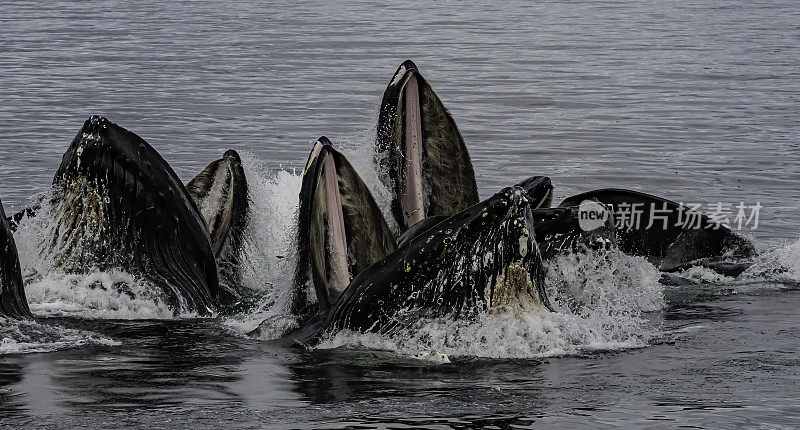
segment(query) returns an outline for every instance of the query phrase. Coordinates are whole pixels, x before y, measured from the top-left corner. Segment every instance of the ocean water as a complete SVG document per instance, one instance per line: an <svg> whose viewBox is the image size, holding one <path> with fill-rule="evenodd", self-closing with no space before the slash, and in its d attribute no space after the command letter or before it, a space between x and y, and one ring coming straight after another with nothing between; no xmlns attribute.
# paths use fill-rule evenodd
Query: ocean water
<svg viewBox="0 0 800 430"><path fill-rule="evenodd" d="M229 317L174 316L164 304L146 294L150 286L119 270L70 276L52 269L41 248L42 220L28 222L15 234L35 322L0 321L0 426L56 428L83 426L339 428L715 427L793 428L800 426L800 227L800 9L791 1L578 1L479 3L471 2L333 3L179 2L7 2L0 8L0 199L12 214L47 191L64 152L88 115L100 114L145 138L186 181L231 147L243 155L253 212L242 257L243 283L261 293L255 308ZM343 149L385 209L387 200L370 159L381 95L398 64L412 58L456 119L471 154L482 198L531 175L548 175L556 187L556 199L600 187L630 188L701 206L761 204L758 227L742 231L763 251L753 267L735 279L695 267L668 285L660 283L658 270L642 259L623 255L564 257L549 263L548 288L558 312L552 316L513 318L491 315L474 324L431 321L416 330L387 338L339 332L311 351L282 346L274 340L296 322L286 310L293 264L294 224L301 169L313 142L323 134Z"/></svg>

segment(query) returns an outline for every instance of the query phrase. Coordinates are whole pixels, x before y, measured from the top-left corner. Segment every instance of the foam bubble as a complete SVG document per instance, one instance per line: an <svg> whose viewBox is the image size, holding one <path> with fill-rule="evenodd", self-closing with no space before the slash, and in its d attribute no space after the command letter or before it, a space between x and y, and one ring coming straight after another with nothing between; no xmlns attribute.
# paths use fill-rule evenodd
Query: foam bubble
<svg viewBox="0 0 800 430"><path fill-rule="evenodd" d="M583 313L597 310L634 315L643 312L659 310L664 307L663 287L659 282L660 272L644 258L627 255L617 250L603 251L599 250L559 255L548 261L548 270L546 282L551 299L559 311L569 311Z"/></svg>
<svg viewBox="0 0 800 430"><path fill-rule="evenodd" d="M733 282L735 278L721 274L709 268L701 266L693 266L674 274L680 278L691 283L701 283L720 284Z"/></svg>
<svg viewBox="0 0 800 430"><path fill-rule="evenodd" d="M94 271L83 274L67 274L56 272L49 273L25 284L26 294L32 312L38 316L58 316L103 319L169 319L175 317L174 312L163 298L163 294L161 290L123 271L110 270L108 271ZM184 312L177 317L198 317L195 313Z"/></svg>

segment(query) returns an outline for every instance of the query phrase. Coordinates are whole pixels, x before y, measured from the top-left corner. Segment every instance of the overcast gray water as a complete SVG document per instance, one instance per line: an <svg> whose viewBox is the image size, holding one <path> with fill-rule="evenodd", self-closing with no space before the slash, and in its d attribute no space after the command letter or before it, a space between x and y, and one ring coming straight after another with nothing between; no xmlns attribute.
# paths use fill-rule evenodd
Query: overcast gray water
<svg viewBox="0 0 800 430"><path fill-rule="evenodd" d="M370 153L382 93L400 62L412 58L457 121L471 154L482 198L529 175L550 175L557 199L601 187L631 188L683 202L761 205L758 228L745 232L784 266L781 273L745 282L723 278L681 287L664 287L662 309L644 312L633 343L611 336L564 353L498 354L506 358L479 358L457 345L450 364L431 364L368 348L336 348L302 352L236 333L231 323L200 319L138 320L95 313L66 317L52 308L71 309L62 297L49 303L51 288L76 288L83 280L59 278L28 292L43 323L94 332L102 341L79 341L51 352L0 355L0 426L107 427L119 425L217 427L475 427L523 428L540 424L563 427L800 427L800 243L800 114L800 9L796 1L620 1L510 2L492 5L471 2L317 3L229 1L157 2L8 2L0 6L0 195L8 213L23 209L32 195L46 191L67 147L85 119L96 113L144 137L186 181L229 148L242 152L251 171L262 175L260 201L287 197L272 189L299 185L293 178L274 179L279 171L303 166L312 143L322 134L351 149L351 157ZM275 232L291 227L291 219L261 221ZM293 211L288 207L261 214L266 218Z"/></svg>

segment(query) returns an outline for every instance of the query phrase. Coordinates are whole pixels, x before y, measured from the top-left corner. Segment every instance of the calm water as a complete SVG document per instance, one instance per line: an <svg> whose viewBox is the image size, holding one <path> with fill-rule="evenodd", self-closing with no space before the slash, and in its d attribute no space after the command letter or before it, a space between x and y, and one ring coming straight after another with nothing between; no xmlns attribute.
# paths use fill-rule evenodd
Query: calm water
<svg viewBox="0 0 800 430"><path fill-rule="evenodd" d="M32 286L28 294L41 323L94 333L45 353L8 354L0 357L0 425L57 427L129 425L216 427L231 425L250 427L471 427L519 428L541 424L572 428L629 426L800 427L800 288L800 214L800 7L793 1L622 1L546 1L492 6L468 2L354 3L350 5L236 2L11 2L0 7L0 193L7 212L22 209L32 195L46 190L71 139L90 114L101 114L147 139L186 181L230 147L245 153L258 203L268 209L253 227L270 238L291 228L292 207L275 202L296 192L300 182L279 170L301 166L313 141L323 134L344 145L357 166L366 166L382 92L400 61L413 59L454 116L470 149L482 197L531 174L547 174L556 186L557 199L582 191L609 186L637 189L685 202L762 204L758 229L750 232L763 250L776 249L767 265L782 264L781 272L749 281L718 279L698 285L664 288L662 309L634 315L640 325L623 339L600 334L601 344L565 337L580 347L565 354L499 354L503 359L478 358L462 345L449 345L452 364L435 365L379 348L338 348L301 352L242 335L233 321L185 319L130 320L131 314L68 313L70 300L86 308L88 298L47 296L55 289L81 288L99 279L49 278L46 286ZM253 262L253 281L280 288L269 276L284 269L272 255L287 251L277 246Z"/></svg>

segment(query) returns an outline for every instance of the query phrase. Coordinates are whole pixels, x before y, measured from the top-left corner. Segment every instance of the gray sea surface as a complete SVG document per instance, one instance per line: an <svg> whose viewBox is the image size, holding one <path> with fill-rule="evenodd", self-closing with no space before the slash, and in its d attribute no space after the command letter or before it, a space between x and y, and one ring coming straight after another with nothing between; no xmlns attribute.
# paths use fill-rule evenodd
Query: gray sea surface
<svg viewBox="0 0 800 430"><path fill-rule="evenodd" d="M569 428L800 428L800 227L800 6L794 0L754 1L555 1L530 2L310 2L194 1L4 2L0 7L0 194L7 213L23 209L32 195L46 191L72 138L89 115L100 114L147 139L186 182L230 147L273 172L302 168L313 142L322 134L345 147L364 148L372 144L382 94L399 63L412 58L457 121L471 155L482 198L531 175L548 175L556 186L556 199L601 187L627 188L702 205L761 205L757 228L743 231L764 251L777 250L787 275L743 283L724 280L664 289L665 307L643 315L657 334L638 347L605 345L570 353L518 358L452 357L452 364L430 364L381 350L338 348L304 351L233 333L216 319L131 320L120 318L42 316L40 322L97 333L114 340L45 352L0 354L0 426L37 428L178 427L526 428L538 426Z"/></svg>

